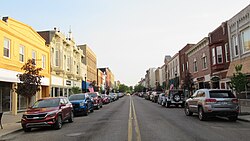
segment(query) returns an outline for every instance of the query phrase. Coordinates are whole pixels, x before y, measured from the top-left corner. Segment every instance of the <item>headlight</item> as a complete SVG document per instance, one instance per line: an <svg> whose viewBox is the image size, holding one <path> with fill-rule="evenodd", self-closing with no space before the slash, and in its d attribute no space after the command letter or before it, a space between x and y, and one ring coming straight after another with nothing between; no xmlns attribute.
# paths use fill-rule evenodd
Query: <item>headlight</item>
<svg viewBox="0 0 250 141"><path fill-rule="evenodd" d="M56 116L56 112L52 111L54 112L51 112L47 113L47 116L53 117Z"/></svg>
<svg viewBox="0 0 250 141"><path fill-rule="evenodd" d="M81 101L80 106L84 106L84 102L82 102Z"/></svg>
<svg viewBox="0 0 250 141"><path fill-rule="evenodd" d="M26 114L23 114L22 118L26 119L27 118Z"/></svg>

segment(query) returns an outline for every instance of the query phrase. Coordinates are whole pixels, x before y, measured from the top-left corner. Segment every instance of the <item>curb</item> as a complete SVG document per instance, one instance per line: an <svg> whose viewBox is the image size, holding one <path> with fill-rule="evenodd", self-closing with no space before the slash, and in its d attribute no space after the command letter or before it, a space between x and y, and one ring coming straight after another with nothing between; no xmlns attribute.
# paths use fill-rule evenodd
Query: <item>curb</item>
<svg viewBox="0 0 250 141"><path fill-rule="evenodd" d="M24 129L19 128L21 129L18 129L14 131L12 131L3 135L0 136L0 141L2 141L1 137L2 138L3 138L11 134L20 132ZM4 139L4 141L5 141L5 140Z"/></svg>
<svg viewBox="0 0 250 141"><path fill-rule="evenodd" d="M236 119L242 121L246 122L250 122L250 120L241 118Z"/></svg>

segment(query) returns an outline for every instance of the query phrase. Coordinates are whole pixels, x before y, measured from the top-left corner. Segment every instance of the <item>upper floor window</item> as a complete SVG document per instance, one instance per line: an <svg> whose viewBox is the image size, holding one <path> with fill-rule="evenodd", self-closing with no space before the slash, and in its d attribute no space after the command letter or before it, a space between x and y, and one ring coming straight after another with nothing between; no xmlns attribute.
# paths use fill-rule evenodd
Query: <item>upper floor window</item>
<svg viewBox="0 0 250 141"><path fill-rule="evenodd" d="M42 55L42 68L45 69L46 67L46 56L44 55Z"/></svg>
<svg viewBox="0 0 250 141"><path fill-rule="evenodd" d="M59 64L59 50L55 50L55 66L57 66L58 68Z"/></svg>
<svg viewBox="0 0 250 141"><path fill-rule="evenodd" d="M4 38L4 56L10 58L10 39L6 38Z"/></svg>
<svg viewBox="0 0 250 141"><path fill-rule="evenodd" d="M32 50L32 60L34 65L36 65L36 52Z"/></svg>
<svg viewBox="0 0 250 141"><path fill-rule="evenodd" d="M194 68L194 72L198 72L198 68L196 59L195 58L193 64Z"/></svg>
<svg viewBox="0 0 250 141"><path fill-rule="evenodd" d="M235 34L232 38L232 42L233 52L234 56L238 56L239 54L238 40L237 36Z"/></svg>
<svg viewBox="0 0 250 141"><path fill-rule="evenodd" d="M188 71L189 67L188 69L189 66L187 65L189 65L187 60L186 65Z"/></svg>
<svg viewBox="0 0 250 141"><path fill-rule="evenodd" d="M212 48L212 64L215 65L216 63L215 48Z"/></svg>
<svg viewBox="0 0 250 141"><path fill-rule="evenodd" d="M206 69L207 67L207 58L205 54L203 54L202 59L202 65L203 69Z"/></svg>
<svg viewBox="0 0 250 141"><path fill-rule="evenodd" d="M217 63L219 64L223 63L222 52L222 46L218 46L216 47L217 57Z"/></svg>
<svg viewBox="0 0 250 141"><path fill-rule="evenodd" d="M68 69L67 68L67 62L66 55L64 55L64 70Z"/></svg>
<svg viewBox="0 0 250 141"><path fill-rule="evenodd" d="M250 50L250 27L248 27L248 28L242 31L241 34L242 44L244 54L245 52L249 52Z"/></svg>
<svg viewBox="0 0 250 141"><path fill-rule="evenodd" d="M79 74L79 65L77 65L76 68L76 73Z"/></svg>
<svg viewBox="0 0 250 141"><path fill-rule="evenodd" d="M229 62L230 56L229 47L227 42L225 45L225 56L226 62Z"/></svg>
<svg viewBox="0 0 250 141"><path fill-rule="evenodd" d="M67 60L67 71L70 71L70 57L68 57Z"/></svg>
<svg viewBox="0 0 250 141"><path fill-rule="evenodd" d="M24 46L22 45L20 45L19 56L19 60L20 62L24 62Z"/></svg>
<svg viewBox="0 0 250 141"><path fill-rule="evenodd" d="M184 72L185 68L185 64L183 62L182 67L182 72Z"/></svg>

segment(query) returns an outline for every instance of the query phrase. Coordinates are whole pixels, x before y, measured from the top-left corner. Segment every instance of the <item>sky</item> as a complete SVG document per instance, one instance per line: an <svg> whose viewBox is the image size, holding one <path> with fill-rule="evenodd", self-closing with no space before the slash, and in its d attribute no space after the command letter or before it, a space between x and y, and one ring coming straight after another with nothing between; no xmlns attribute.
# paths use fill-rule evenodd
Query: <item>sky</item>
<svg viewBox="0 0 250 141"><path fill-rule="evenodd" d="M55 27L59 28L61 32L67 34L70 28L77 45L86 44L94 51L97 57L97 67L109 67L115 76L115 80L119 80L120 82L129 86L133 86L137 84L141 78L145 77L146 70L152 67L161 67L164 63L164 56L169 55L173 56L188 43L197 43L211 32L221 25L221 23L230 19L244 8L250 4L249 0L211 0L207 1L203 0L38 0L0 0L1 5L0 12L0 17L9 16L30 26L36 31L51 30Z"/></svg>

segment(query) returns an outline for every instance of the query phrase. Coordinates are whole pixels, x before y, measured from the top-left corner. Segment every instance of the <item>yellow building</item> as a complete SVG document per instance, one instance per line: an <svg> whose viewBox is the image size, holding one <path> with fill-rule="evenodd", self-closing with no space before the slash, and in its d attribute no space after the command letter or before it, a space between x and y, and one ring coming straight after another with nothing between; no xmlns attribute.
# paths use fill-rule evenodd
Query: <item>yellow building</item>
<svg viewBox="0 0 250 141"><path fill-rule="evenodd" d="M45 77L42 80L42 89L37 95L32 98L32 102L39 98L49 96L50 76L50 67L49 63L50 57L49 48L45 44L45 40L34 30L30 26L8 17L4 17L0 22L0 45L2 48L0 52L0 94L1 108L3 112L11 112L16 115L17 111L25 109L27 106L27 99L23 97L16 94L14 89L20 81L18 80L16 75L22 72L21 67L26 63L28 59L34 59L36 63L37 67L43 68L41 74Z"/></svg>
<svg viewBox="0 0 250 141"><path fill-rule="evenodd" d="M97 83L97 61L95 53L85 44L86 45L78 45L78 47L80 47L83 51L84 56L85 54L84 63L86 64L87 68L87 82L91 82L96 81Z"/></svg>

